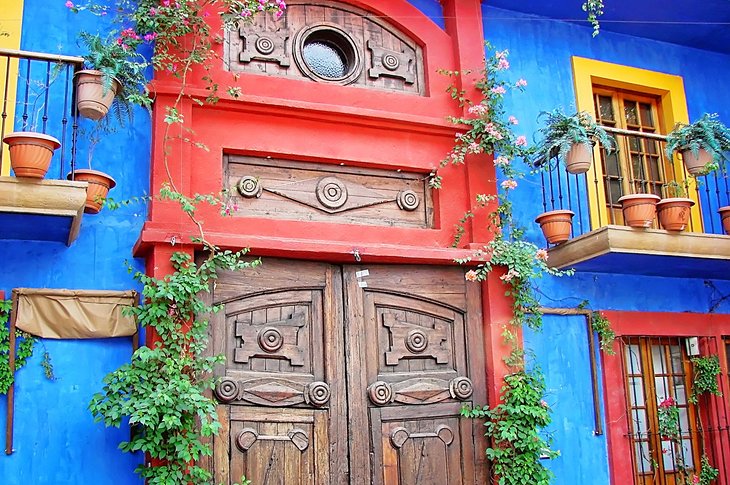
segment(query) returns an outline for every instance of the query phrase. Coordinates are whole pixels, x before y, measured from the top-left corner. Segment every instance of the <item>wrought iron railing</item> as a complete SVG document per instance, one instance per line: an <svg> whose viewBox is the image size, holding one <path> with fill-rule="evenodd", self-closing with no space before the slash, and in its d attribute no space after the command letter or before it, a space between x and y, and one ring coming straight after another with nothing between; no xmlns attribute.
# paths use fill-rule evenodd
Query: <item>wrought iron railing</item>
<svg viewBox="0 0 730 485"><path fill-rule="evenodd" d="M619 198L624 195L639 193L652 193L664 198L683 195L676 193L676 188L699 203L688 224L687 231L724 234L718 208L730 205L730 176L724 167L705 176L693 178L688 174L682 163L671 159L665 153L666 137L662 135L605 127L616 140L617 149L612 154L602 149L594 149L593 166L586 174L569 174L562 162L557 157L536 162L541 165L542 205L543 211L567 209L575 213L572 238L607 225L623 224Z"/></svg>
<svg viewBox="0 0 730 485"><path fill-rule="evenodd" d="M0 108L0 139L12 131L34 131L52 135L60 141L62 146L56 151L47 178L65 178L67 172L75 170L78 127L73 77L83 64L83 58L18 50L0 49L0 94L2 98ZM8 173L10 164L6 147L0 150L0 176Z"/></svg>

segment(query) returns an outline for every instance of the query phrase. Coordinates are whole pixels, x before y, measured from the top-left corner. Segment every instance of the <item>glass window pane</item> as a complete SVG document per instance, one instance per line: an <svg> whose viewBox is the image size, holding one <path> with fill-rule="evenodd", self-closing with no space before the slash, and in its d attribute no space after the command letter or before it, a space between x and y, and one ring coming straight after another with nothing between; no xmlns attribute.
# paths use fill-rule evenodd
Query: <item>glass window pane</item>
<svg viewBox="0 0 730 485"><path fill-rule="evenodd" d="M641 139L639 138L634 136L630 136L629 138L628 136L629 147L630 151L635 152L642 152Z"/></svg>
<svg viewBox="0 0 730 485"><path fill-rule="evenodd" d="M647 174L649 179L652 180L661 181L661 175L659 167L659 159L656 157L646 157L647 165L649 173Z"/></svg>
<svg viewBox="0 0 730 485"><path fill-rule="evenodd" d="M694 468L694 459L692 451L691 440L682 440L682 447L683 457L684 464L686 468Z"/></svg>
<svg viewBox="0 0 730 485"><path fill-rule="evenodd" d="M680 432L684 435L688 434L690 430L689 424L688 409L685 407L679 407L679 416Z"/></svg>
<svg viewBox="0 0 730 485"><path fill-rule="evenodd" d="M671 345L669 348L672 365L672 369L674 373L680 374L684 375L684 371L682 363L682 351L680 345Z"/></svg>
<svg viewBox="0 0 730 485"><path fill-rule="evenodd" d="M638 126L638 118L636 102L626 100L625 103L624 112L627 125L631 125Z"/></svg>
<svg viewBox="0 0 730 485"><path fill-rule="evenodd" d="M644 143L646 153L653 155L657 155L659 153L658 150L658 142L657 142L653 140L646 139Z"/></svg>
<svg viewBox="0 0 730 485"><path fill-rule="evenodd" d="M639 349L638 345L633 344L631 345L626 345L625 349L626 365L627 371L631 374L640 374L642 371L641 366L641 362L639 354Z"/></svg>
<svg viewBox="0 0 730 485"><path fill-rule="evenodd" d="M687 399L685 387L683 379L678 379L682 382L678 383L675 379L675 399L678 404L686 404L686 399ZM679 378L674 378L677 379Z"/></svg>
<svg viewBox="0 0 730 485"><path fill-rule="evenodd" d="M643 474L652 472L651 460L650 457L649 446L647 442L635 442L636 463L638 471Z"/></svg>
<svg viewBox="0 0 730 485"><path fill-rule="evenodd" d="M610 204L616 204L618 200L623 194L622 187L618 180L610 180L610 197L607 202Z"/></svg>
<svg viewBox="0 0 730 485"><path fill-rule="evenodd" d="M613 109L612 98L608 96L598 96L599 104L599 116L602 121L615 121L614 113Z"/></svg>
<svg viewBox="0 0 730 485"><path fill-rule="evenodd" d="M607 154L604 151L604 160L606 173L607 175L618 176L620 175L620 169L618 157L617 153L613 153Z"/></svg>
<svg viewBox="0 0 730 485"><path fill-rule="evenodd" d="M675 448L671 441L666 440L661 442L661 452L663 463L663 468L665 472L673 472L675 469Z"/></svg>
<svg viewBox="0 0 730 485"><path fill-rule="evenodd" d="M646 175L644 169L642 156L638 154L632 154L631 157L633 176L635 178L642 179L646 179ZM661 368L657 368L655 365L655 372L661 372ZM666 369L666 367L663 368Z"/></svg>
<svg viewBox="0 0 730 485"><path fill-rule="evenodd" d="M652 112L651 105L647 103L640 103L640 108L641 124L645 127L649 127L653 128L654 126L653 116Z"/></svg>
<svg viewBox="0 0 730 485"><path fill-rule="evenodd" d="M628 382L629 384L629 399L631 403L632 407L641 406L645 406L645 401L643 385L643 378L639 377L635 377L633 378L629 378Z"/></svg>
<svg viewBox="0 0 730 485"><path fill-rule="evenodd" d="M648 422L647 418L646 411L642 409L635 409L632 411L633 419L633 431L637 439L643 439L647 438L648 434Z"/></svg>
<svg viewBox="0 0 730 485"><path fill-rule="evenodd" d="M671 396L669 390L668 377L655 377L654 381L657 400L657 404L659 404L663 401Z"/></svg>

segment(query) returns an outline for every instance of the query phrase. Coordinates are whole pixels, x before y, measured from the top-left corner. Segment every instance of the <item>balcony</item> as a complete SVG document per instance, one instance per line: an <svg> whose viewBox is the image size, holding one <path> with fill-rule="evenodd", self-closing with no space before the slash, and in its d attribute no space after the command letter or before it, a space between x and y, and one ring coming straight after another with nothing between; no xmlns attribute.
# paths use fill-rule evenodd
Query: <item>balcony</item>
<svg viewBox="0 0 730 485"><path fill-rule="evenodd" d="M0 117L0 139L10 132L19 131L33 131L51 135L61 141L61 147L55 151L48 174L42 179L12 176L8 148L4 143L0 152L0 239L23 240L58 241L70 245L78 234L85 203L87 182L73 181L76 163L76 145L78 137L78 120L74 99L73 75L83 64L82 58L12 50L0 49L0 94L2 98ZM66 173L72 173L71 180L66 180Z"/></svg>
<svg viewBox="0 0 730 485"><path fill-rule="evenodd" d="M599 148L594 149L592 168L587 173L574 175L567 172L563 163L556 159L541 162L542 207L544 211L567 209L575 212L571 239L550 249L550 265L557 268L574 268L581 271L723 279L730 279L730 237L724 234L718 208L730 205L730 176L722 169L705 176L694 178L687 173L680 157L669 159L664 152L666 138L661 135L605 127L617 140L617 151L611 155ZM674 180L696 204L692 209L688 226L683 232L662 230L656 220L651 227L644 229L625 226L619 200L624 194L651 193L663 198L673 196L666 183Z"/></svg>

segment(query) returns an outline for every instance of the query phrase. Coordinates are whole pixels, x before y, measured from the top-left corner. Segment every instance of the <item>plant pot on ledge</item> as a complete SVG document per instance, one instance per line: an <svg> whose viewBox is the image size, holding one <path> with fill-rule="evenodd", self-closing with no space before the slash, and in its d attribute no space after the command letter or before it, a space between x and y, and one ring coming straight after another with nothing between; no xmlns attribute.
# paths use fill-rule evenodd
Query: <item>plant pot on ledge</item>
<svg viewBox="0 0 730 485"><path fill-rule="evenodd" d="M656 204L657 215L662 228L669 231L683 231L687 226L691 213L691 207L695 205L694 201L688 198L678 197L673 198L664 198Z"/></svg>
<svg viewBox="0 0 730 485"><path fill-rule="evenodd" d="M111 79L111 86L104 86L102 71L94 70L81 70L75 74L77 101L77 110L81 116L94 120L100 120L107 114L116 94L120 89L120 83L115 79Z"/></svg>
<svg viewBox="0 0 730 485"><path fill-rule="evenodd" d="M100 171L89 169L79 169L72 173L68 174L67 179L71 180L84 181L88 183L85 207L84 212L90 214L97 214L101 209L102 204L108 193L116 184L115 180L110 176Z"/></svg>
<svg viewBox="0 0 730 485"><path fill-rule="evenodd" d="M651 227L656 215L656 206L661 197L653 194L632 194L620 197L618 201L622 206L624 220L626 225L636 228L647 228Z"/></svg>
<svg viewBox="0 0 730 485"><path fill-rule="evenodd" d="M567 241L570 237L572 226L572 220L574 212L567 210L554 210L540 214L534 221L539 224L548 243L553 244L559 244Z"/></svg>
<svg viewBox="0 0 730 485"><path fill-rule="evenodd" d="M730 235L730 206L723 206L718 209L718 213L720 214L723 227L725 234Z"/></svg>
<svg viewBox="0 0 730 485"><path fill-rule="evenodd" d="M16 177L24 177L42 179L48 170L54 151L62 145L57 138L45 134L34 132L13 132L4 136L3 141L8 145L11 165Z"/></svg>

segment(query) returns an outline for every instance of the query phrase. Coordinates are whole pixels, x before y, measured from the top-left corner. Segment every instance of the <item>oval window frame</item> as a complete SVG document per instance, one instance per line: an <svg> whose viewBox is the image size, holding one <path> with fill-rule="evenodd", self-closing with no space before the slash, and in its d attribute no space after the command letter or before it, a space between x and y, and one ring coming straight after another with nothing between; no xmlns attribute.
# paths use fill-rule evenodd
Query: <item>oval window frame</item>
<svg viewBox="0 0 730 485"><path fill-rule="evenodd" d="M306 76L314 81L332 84L347 85L357 80L363 71L363 58L358 45L351 35L335 24L321 23L302 29L295 36L293 50L295 62L300 71ZM319 40L325 43L333 44L344 56L347 61L347 72L344 76L333 78L322 76L308 66L304 56L303 49L308 40Z"/></svg>

